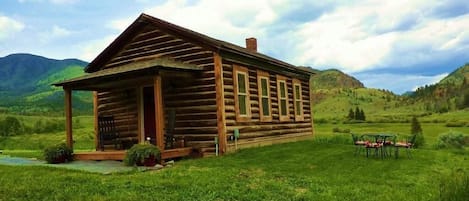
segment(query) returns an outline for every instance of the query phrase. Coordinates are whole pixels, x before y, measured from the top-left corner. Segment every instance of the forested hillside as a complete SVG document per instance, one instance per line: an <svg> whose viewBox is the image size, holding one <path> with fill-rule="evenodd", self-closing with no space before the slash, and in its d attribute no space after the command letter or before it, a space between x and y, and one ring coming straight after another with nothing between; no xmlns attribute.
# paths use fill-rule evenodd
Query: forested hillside
<svg viewBox="0 0 469 201"><path fill-rule="evenodd" d="M61 88L51 86L52 83L73 77L79 76L84 74L83 69L88 63L75 59L56 60L29 54L14 54L0 58L0 95L1 99L0 104L0 111L21 114L62 113L63 107L63 93ZM79 92L74 94L74 106L78 113L89 113L91 110L91 97L89 92Z"/></svg>

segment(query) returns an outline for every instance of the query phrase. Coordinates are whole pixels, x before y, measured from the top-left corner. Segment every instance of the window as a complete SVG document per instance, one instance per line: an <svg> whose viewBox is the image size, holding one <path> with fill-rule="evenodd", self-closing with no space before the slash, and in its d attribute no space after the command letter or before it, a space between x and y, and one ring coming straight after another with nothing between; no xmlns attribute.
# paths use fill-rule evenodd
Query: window
<svg viewBox="0 0 469 201"><path fill-rule="evenodd" d="M251 112L249 96L249 76L248 69L240 66L234 65L233 68L234 91L235 105L236 121L245 121L251 118Z"/></svg>
<svg viewBox="0 0 469 201"><path fill-rule="evenodd" d="M304 120L303 109L302 93L301 82L297 79L293 79L292 84L293 82L294 94L294 103L295 117L295 121L302 121Z"/></svg>
<svg viewBox="0 0 469 201"><path fill-rule="evenodd" d="M289 120L288 101L288 91L286 79L285 77L277 75L277 91L279 110L279 120L282 121L287 121Z"/></svg>
<svg viewBox="0 0 469 201"><path fill-rule="evenodd" d="M267 72L259 71L258 69L257 74L258 91L259 97L259 108L260 120L263 121L270 121L272 120L271 109L270 90L270 86L269 75Z"/></svg>

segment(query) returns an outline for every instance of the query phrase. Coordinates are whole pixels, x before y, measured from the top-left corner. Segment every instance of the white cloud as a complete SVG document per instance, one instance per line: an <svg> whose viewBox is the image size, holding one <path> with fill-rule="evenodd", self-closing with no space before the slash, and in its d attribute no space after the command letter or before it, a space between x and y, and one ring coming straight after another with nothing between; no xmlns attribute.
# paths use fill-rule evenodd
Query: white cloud
<svg viewBox="0 0 469 201"><path fill-rule="evenodd" d="M56 4L73 4L78 2L80 0L50 0L51 3Z"/></svg>
<svg viewBox="0 0 469 201"><path fill-rule="evenodd" d="M81 56L80 54L79 59L90 62L95 58L118 36L116 35L111 35L104 37L104 38L91 41L87 41L86 43L78 45L77 49L78 48L81 52Z"/></svg>
<svg viewBox="0 0 469 201"><path fill-rule="evenodd" d="M146 13L162 19L207 35L239 45L244 46L244 38L251 37L261 38L266 36L266 29L278 20L279 14L285 10L289 9L289 2L284 0L272 1L265 0L249 1L230 1L202 0L196 3L192 3L182 0L177 0L173 1L168 1L165 3L145 10ZM258 47L262 50L262 46Z"/></svg>
<svg viewBox="0 0 469 201"><path fill-rule="evenodd" d="M67 37L73 34L74 32L65 28L61 27L57 25L53 25L51 29L47 31L40 33L39 34L39 40L44 44L48 43L54 40Z"/></svg>
<svg viewBox="0 0 469 201"><path fill-rule="evenodd" d="M373 88L387 89L399 94L401 94L407 91L415 90L419 87L426 85L434 84L438 82L448 75L448 73L445 73L432 76L417 75L409 74L390 74L386 73L382 74L375 74L366 73L362 74L357 74L356 76L366 87Z"/></svg>
<svg viewBox="0 0 469 201"><path fill-rule="evenodd" d="M25 26L24 25L24 24L20 22L5 16L0 16L0 41L4 40L10 37L14 34L23 30Z"/></svg>
<svg viewBox="0 0 469 201"><path fill-rule="evenodd" d="M81 0L18 0L19 3L41 3L46 2L54 4L74 4L80 1Z"/></svg>
<svg viewBox="0 0 469 201"><path fill-rule="evenodd" d="M469 51L469 14L450 19L444 18L435 18L426 11L440 5L438 1L373 1L361 1L349 6L348 5L340 6L316 20L305 23L295 31L298 46L295 51L298 56L293 59L297 64L317 66L337 67L347 72L357 72L382 68L403 68L438 59L446 59L456 51Z"/></svg>

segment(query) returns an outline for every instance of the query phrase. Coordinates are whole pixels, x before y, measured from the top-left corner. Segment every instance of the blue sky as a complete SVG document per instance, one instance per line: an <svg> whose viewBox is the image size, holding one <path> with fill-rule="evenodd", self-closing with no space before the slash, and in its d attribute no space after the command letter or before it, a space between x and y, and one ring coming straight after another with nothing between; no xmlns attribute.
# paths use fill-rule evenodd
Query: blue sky
<svg viewBox="0 0 469 201"><path fill-rule="evenodd" d="M373 0L348 1L256 0L223 1L219 0L176 0L170 1L156 0L101 0L97 1L85 0L1 0L0 5L0 57L15 53L32 53L55 59L74 58L91 61L136 18L143 12L216 38L243 46L245 37L254 37L258 38L258 48L260 52L296 65L310 66L317 69L337 68L361 80L367 87L387 89L399 94L414 89L419 86L436 82L458 67L469 62L469 2L465 0L395 0L391 1Z"/></svg>

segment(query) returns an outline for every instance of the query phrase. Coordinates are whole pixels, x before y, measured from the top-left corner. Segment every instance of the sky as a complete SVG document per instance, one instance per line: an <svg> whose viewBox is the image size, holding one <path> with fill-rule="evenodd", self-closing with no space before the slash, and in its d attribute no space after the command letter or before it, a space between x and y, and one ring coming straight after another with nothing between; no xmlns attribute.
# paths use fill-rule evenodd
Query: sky
<svg viewBox="0 0 469 201"><path fill-rule="evenodd" d="M325 0L227 0L120 0L0 0L0 57L15 53L30 53L56 59L75 58L90 62L142 13L145 13L218 39L245 47L245 38L252 37L257 38L259 52L298 66L308 66L321 70L335 68L356 77L368 87L390 90L398 94L413 90L420 86L436 83L457 68L469 62L469 0L394 0L390 1L376 0L343 1Z"/></svg>

